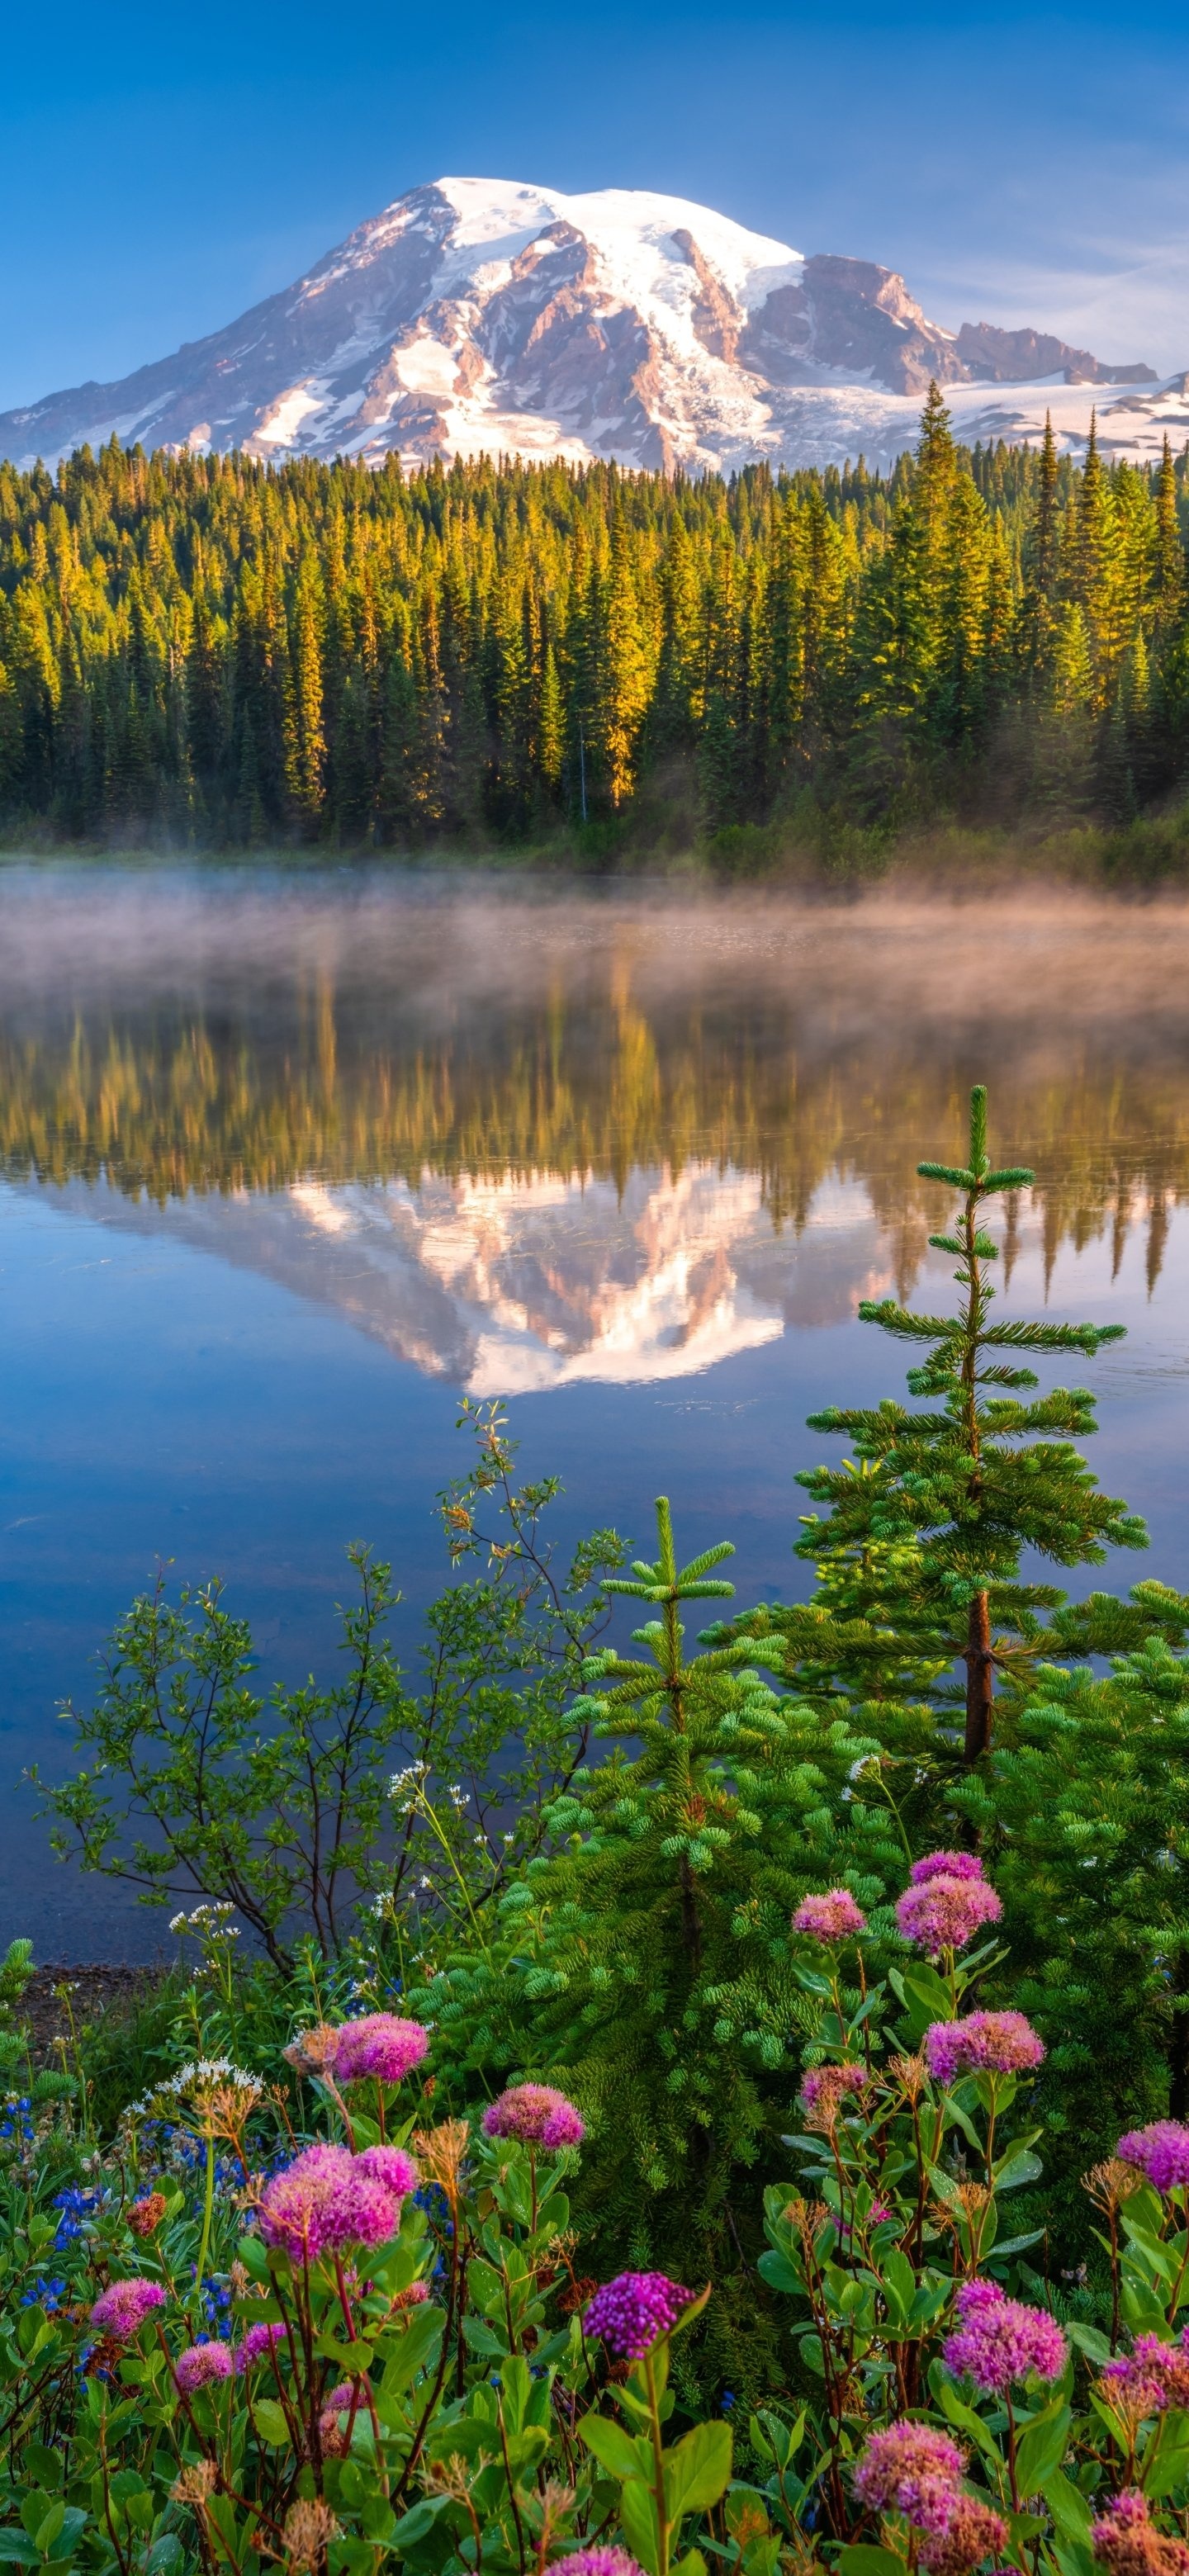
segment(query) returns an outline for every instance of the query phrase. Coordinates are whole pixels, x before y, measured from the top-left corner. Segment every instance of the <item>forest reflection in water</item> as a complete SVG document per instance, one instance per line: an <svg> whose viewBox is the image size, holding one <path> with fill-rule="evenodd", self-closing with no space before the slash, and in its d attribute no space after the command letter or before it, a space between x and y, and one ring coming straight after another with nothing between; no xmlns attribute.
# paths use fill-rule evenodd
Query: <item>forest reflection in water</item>
<svg viewBox="0 0 1189 2576"><path fill-rule="evenodd" d="M1007 1207L1011 1310L1124 1321L1128 1338L1082 1375L1102 1398L1094 1471L1150 1520L1152 1553L1103 1577L1187 1580L1189 1527L1183 1468L1188 1402L1189 910L1045 898L950 905L511 887L341 870L88 866L0 866L0 1325L7 1364L0 1441L0 1940L31 1931L49 1957L154 1954L161 1923L67 1871L50 1871L21 1767L69 1760L54 1703L92 1692L94 1648L163 1558L173 1583L225 1576L270 1679L331 1670L345 1541L362 1536L393 1562L402 1597L393 1643L408 1668L445 1565L431 1497L460 1468L457 1393L506 1393L527 1473L560 1475L559 1540L608 1523L645 1543L654 1493L670 1492L686 1552L732 1538L741 1601L778 1597L812 1580L789 1556L801 1500L793 1476L830 1449L804 1422L821 1404L902 1393L905 1355L854 1321L859 1299L896 1287L935 1308L953 1297L952 1261L927 1246L948 1212L915 1163L959 1150L968 1084L989 1082L995 1154L1036 1166L1039 1184Z"/></svg>
<svg viewBox="0 0 1189 2576"><path fill-rule="evenodd" d="M1037 1167L1039 1186L1010 1210L1007 1274L1022 1229L1037 1241L1047 1273L1061 1245L1107 1237L1116 1269L1130 1232L1142 1228L1149 1285L1160 1274L1170 1213L1189 1187L1189 915L1182 908L1045 897L945 906L878 897L835 907L753 896L506 893L372 875L271 876L111 870L9 871L0 884L0 1161L9 1178L86 1196L108 1223L149 1227L170 1209L184 1237L331 1305L420 1367L481 1391L543 1387L575 1377L679 1376L798 1324L837 1319L882 1284L912 1290L938 1217L936 1194L914 1177L917 1158L956 1150L969 1082L991 1084L996 1151Z"/></svg>

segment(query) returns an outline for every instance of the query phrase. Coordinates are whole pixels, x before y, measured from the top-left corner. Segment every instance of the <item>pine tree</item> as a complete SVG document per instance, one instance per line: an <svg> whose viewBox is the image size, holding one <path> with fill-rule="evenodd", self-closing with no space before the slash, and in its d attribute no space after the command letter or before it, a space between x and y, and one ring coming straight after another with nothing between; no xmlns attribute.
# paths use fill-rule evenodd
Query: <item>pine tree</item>
<svg viewBox="0 0 1189 2576"><path fill-rule="evenodd" d="M998 1254L981 1221L988 1200L1030 1184L1035 1175L1022 1167L992 1170L986 1146L986 1095L981 1086L972 1091L968 1165L920 1164L919 1174L962 1194L957 1231L929 1238L934 1247L958 1258L959 1305L951 1316L918 1315L891 1298L860 1305L860 1317L899 1339L931 1346L907 1379L912 1394L942 1400L940 1409L914 1413L890 1400L873 1409L831 1408L811 1417L811 1427L849 1435L858 1467L808 1470L797 1479L830 1513L810 1520L796 1552L818 1564L822 1582L815 1603L835 1622L861 1621L860 1652L891 1673L899 1662L906 1686L949 1698L936 1679L959 1659L965 1663L963 1760L976 1764L991 1744L996 1672L1023 1673L1045 1636L1036 1613L1058 1608L1064 1596L1052 1586L1020 1581L1020 1560L1026 1547L1064 1567L1102 1562L1106 1544L1143 1547L1144 1526L1117 1501L1102 1494L1071 1441L1094 1430L1093 1399L1083 1390L1060 1390L1022 1402L1037 1377L1003 1354L1080 1351L1092 1356L1125 1328L1087 1324L990 1321L987 1266ZM788 1640L784 1669L795 1678L799 1654L813 1652L814 1641L799 1613L770 1611L756 1631L782 1629ZM824 1667L848 1678L839 1642L828 1636Z"/></svg>
<svg viewBox="0 0 1189 2576"><path fill-rule="evenodd" d="M648 654L634 578L628 529L622 508L617 506L612 535L611 558L605 601L599 728L607 787L613 809L621 806L632 792L637 741L647 708L649 693Z"/></svg>
<svg viewBox="0 0 1189 2576"><path fill-rule="evenodd" d="M1034 673L1045 664L1053 632L1059 569L1060 532L1059 469L1050 411L1046 411L1045 429L1038 464L1036 512L1026 538L1023 560L1025 588L1021 606L1021 632L1025 665Z"/></svg>
<svg viewBox="0 0 1189 2576"><path fill-rule="evenodd" d="M554 1852L531 1863L502 1906L502 1940L486 1961L459 1960L426 1991L445 2057L503 2073L509 2064L558 2080L591 2116L578 2216L597 2263L665 2264L680 2277L715 2278L719 2333L734 2371L749 2372L746 2343L757 2327L755 2275L759 2190L748 2178L783 2128L802 2043L816 2026L818 2005L796 1973L789 1917L804 1893L844 1879L869 1914L902 1883L906 1852L885 1803L866 1801L856 1774L877 1752L875 1739L773 1692L755 1670L748 1638L686 1657L681 1607L732 1593L716 1570L733 1551L723 1544L678 1569L667 1501L657 1502L658 1558L610 1587L655 1614L635 1635L636 1658L602 1650L584 1666L589 1693L570 1710L611 1752L580 1771L549 1813Z"/></svg>
<svg viewBox="0 0 1189 2576"><path fill-rule="evenodd" d="M965 810L983 793L999 805L1007 769L1040 808L1085 806L1096 774L1109 805L1151 799L1182 776L1189 690L1189 587L1178 523L1178 466L1104 468L1094 432L1081 473L1057 457L1050 424L1041 452L957 448L938 388L931 388L915 461L902 456L890 474L744 471L728 481L477 460L408 474L302 461L273 472L243 458L126 458L116 443L48 474L0 468L0 657L7 679L1 822L42 816L52 828L104 832L124 813L182 832L467 841L484 811L510 836L535 831L565 805L625 809L646 781L684 817L695 778L706 823L766 821L810 796L817 806L895 822L960 789ZM1147 729L1134 714L1142 655L1149 658ZM403 749L393 767L392 708L406 697Z"/></svg>
<svg viewBox="0 0 1189 2576"><path fill-rule="evenodd" d="M1175 472L1169 441L1166 433L1155 491L1155 540L1153 554L1152 599L1157 631L1164 636L1183 624L1188 592L1185 548L1180 531Z"/></svg>

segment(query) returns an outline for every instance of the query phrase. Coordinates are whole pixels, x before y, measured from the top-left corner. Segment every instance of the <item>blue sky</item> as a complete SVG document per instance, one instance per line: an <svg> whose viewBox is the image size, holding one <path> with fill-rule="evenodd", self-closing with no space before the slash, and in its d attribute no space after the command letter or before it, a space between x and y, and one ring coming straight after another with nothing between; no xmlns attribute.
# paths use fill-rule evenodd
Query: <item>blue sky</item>
<svg viewBox="0 0 1189 2576"><path fill-rule="evenodd" d="M1189 18L1163 3L1134 16L1089 0L1074 15L989 6L976 20L926 1L825 12L779 6L605 5L598 10L383 5L338 11L303 0L213 0L170 10L133 0L106 11L64 0L8 29L0 126L0 409L85 378L111 378L221 324L297 275L361 219L415 183L446 172L509 176L570 188L644 185L701 200L802 250L846 251L899 267L936 320L1029 320L1116 359L1144 356L1163 370L1189 363Z"/></svg>

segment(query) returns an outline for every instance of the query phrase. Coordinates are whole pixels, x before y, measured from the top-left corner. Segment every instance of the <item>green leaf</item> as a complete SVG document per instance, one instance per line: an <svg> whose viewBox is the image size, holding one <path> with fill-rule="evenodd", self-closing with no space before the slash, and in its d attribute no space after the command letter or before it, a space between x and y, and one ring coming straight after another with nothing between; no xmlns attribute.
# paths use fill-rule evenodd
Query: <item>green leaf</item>
<svg viewBox="0 0 1189 2576"><path fill-rule="evenodd" d="M400 2328L388 2331L381 2339L379 2349L383 2357L382 2391L390 2397L409 2388L419 2372L432 2366L445 2322L444 2311L431 2304L424 2304L408 2312L408 2322Z"/></svg>
<svg viewBox="0 0 1189 2576"><path fill-rule="evenodd" d="M1001 2455L989 2428L973 2407L962 2400L945 2372L939 2360L931 2368L929 2376L931 2391L940 2410L954 2427L966 2433L976 2444L991 2465L997 2470L1003 2467Z"/></svg>
<svg viewBox="0 0 1189 2576"><path fill-rule="evenodd" d="M490 2320L505 2317L505 2293L503 2277L492 2264L477 2256L469 2264L467 2274L468 2296L481 2314Z"/></svg>
<svg viewBox="0 0 1189 2576"><path fill-rule="evenodd" d="M995 2176L996 2193L1017 2188L1039 2178L1044 2169L1042 2160L1030 2151L1024 2150L1011 2156L1006 2164Z"/></svg>
<svg viewBox="0 0 1189 2576"><path fill-rule="evenodd" d="M649 2445L640 2438L629 2435L623 2427L612 2419L590 2412L580 2423L577 2429L581 2438L594 2457L619 2480L648 2474L651 2464Z"/></svg>
<svg viewBox="0 0 1189 2576"><path fill-rule="evenodd" d="M1061 2464L1068 2443L1072 2414L1068 2405L1047 2407L1027 2425L1017 2445L1016 2458L1017 2482L1020 2494L1025 2497L1043 2489L1046 2481Z"/></svg>
<svg viewBox="0 0 1189 2576"><path fill-rule="evenodd" d="M889 2300L889 2306L897 2323L907 2318L918 2288L911 2263L901 2248L894 2246L882 2258L880 2272Z"/></svg>
<svg viewBox="0 0 1189 2576"><path fill-rule="evenodd" d="M801 2275L784 2254L774 2249L769 2249L759 2255L757 2268L762 2278L772 2287L788 2293L798 2293L803 2287Z"/></svg>
<svg viewBox="0 0 1189 2576"><path fill-rule="evenodd" d="M1111 2350L1109 2339L1100 2329L1071 2319L1065 2323L1064 2330L1069 2340L1090 2359L1100 2366L1111 2359Z"/></svg>
<svg viewBox="0 0 1189 2576"><path fill-rule="evenodd" d="M273 2447L283 2447L289 2443L290 2437L284 2410L278 2400L260 2397L255 2403L253 2411L260 2436L265 2443Z"/></svg>
<svg viewBox="0 0 1189 2576"><path fill-rule="evenodd" d="M1146 2493L1154 2499L1166 2496L1189 2483L1189 2413L1180 2409L1170 2409L1166 2415L1159 2419L1149 2440L1140 2466L1140 2481Z"/></svg>
<svg viewBox="0 0 1189 2576"><path fill-rule="evenodd" d="M501 2334L480 2318L468 2315L462 2320L463 2335L468 2349L481 2357L492 2359L506 2353L507 2345L506 2332Z"/></svg>
<svg viewBox="0 0 1189 2576"><path fill-rule="evenodd" d="M620 2489L619 2516L624 2538L631 2553L648 2576L658 2576L660 2560L659 2530L655 2500L652 2490L641 2478L626 2480Z"/></svg>
<svg viewBox="0 0 1189 2576"><path fill-rule="evenodd" d="M390 2546L394 2555L399 2558L416 2543L428 2535L450 2500L444 2496L421 2500L399 2519L391 2536Z"/></svg>
<svg viewBox="0 0 1189 2576"><path fill-rule="evenodd" d="M705 2511L719 2500L729 2483L732 2459L732 2433L724 2418L699 2423L664 2455L664 2485L666 2512L674 2523L685 2513Z"/></svg>
<svg viewBox="0 0 1189 2576"><path fill-rule="evenodd" d="M37 2548L43 2554L47 2553L60 2536L65 2522L66 2506L63 2498L58 2498L52 2505L40 2523L34 2535Z"/></svg>
<svg viewBox="0 0 1189 2576"><path fill-rule="evenodd" d="M1092 2515L1089 2503L1063 2469L1057 2468L1043 2481L1042 2490L1055 2524L1065 2538L1088 2545Z"/></svg>

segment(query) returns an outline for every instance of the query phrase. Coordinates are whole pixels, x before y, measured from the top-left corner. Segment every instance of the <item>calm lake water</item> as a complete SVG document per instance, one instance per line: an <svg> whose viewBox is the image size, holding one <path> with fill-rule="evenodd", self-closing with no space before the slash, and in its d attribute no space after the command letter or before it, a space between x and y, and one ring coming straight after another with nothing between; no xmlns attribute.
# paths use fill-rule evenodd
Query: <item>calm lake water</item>
<svg viewBox="0 0 1189 2576"><path fill-rule="evenodd" d="M1189 911L1029 898L1000 907L611 892L601 897L358 872L5 865L0 869L0 1309L6 1398L0 1423L0 1938L30 1931L43 1958L150 1955L169 1944L162 1917L52 1861L22 1766L66 1769L71 1738L55 1704L88 1695L95 1646L163 1557L181 1578L227 1577L230 1603L252 1617L266 1679L328 1664L346 1542L363 1536L393 1560L405 1595L394 1633L406 1661L444 1566L433 1493L462 1464L457 1395L506 1394L526 1468L562 1474L561 1537L612 1521L651 1553L651 1497L671 1493L683 1552L731 1537L741 1603L806 1587L789 1559L801 1499L793 1473L831 1450L803 1421L816 1405L903 1392L902 1353L855 1318L859 1299L895 1288L936 1305L951 1298L950 1264L926 1247L946 1201L913 1176L917 1159L958 1153L968 1084L990 1083L995 1157L1039 1171L1010 1214L1010 1307L1124 1321L1129 1339L1077 1373L1101 1394L1095 1472L1149 1518L1152 1551L1107 1573L1120 1586L1146 1572L1189 1585L1189 1230Z"/></svg>

